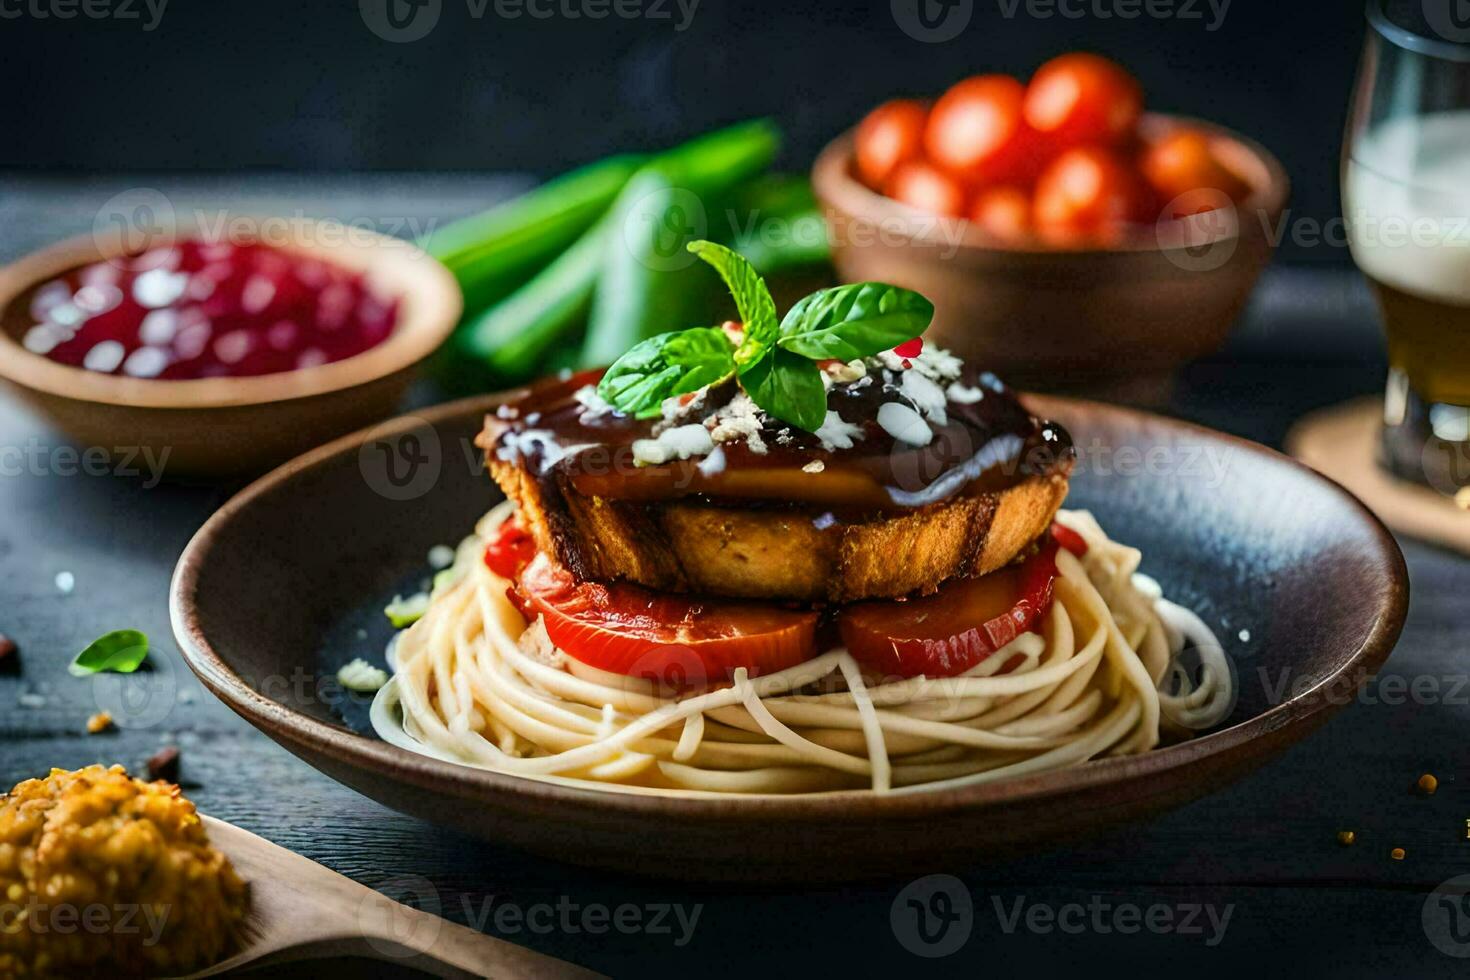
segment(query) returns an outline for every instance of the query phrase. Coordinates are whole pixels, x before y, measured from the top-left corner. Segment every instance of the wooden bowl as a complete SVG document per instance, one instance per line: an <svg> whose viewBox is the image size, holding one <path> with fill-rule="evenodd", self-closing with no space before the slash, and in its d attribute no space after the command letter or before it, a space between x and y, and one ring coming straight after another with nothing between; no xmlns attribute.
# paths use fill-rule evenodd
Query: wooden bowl
<svg viewBox="0 0 1470 980"><path fill-rule="evenodd" d="M327 222L293 219L268 225L290 231L272 235L269 244L363 273L375 290L399 300L398 320L387 340L357 356L311 368L252 377L191 380L141 379L103 374L58 363L26 350L12 333L0 329L0 379L78 444L118 452L145 449L172 475L218 476L261 471L331 438L393 414L416 366L446 339L459 317L462 302L458 286L449 271L414 245L363 229ZM44 248L0 270L0 312L33 287L81 265L128 254L120 237L82 236Z"/></svg>
<svg viewBox="0 0 1470 980"><path fill-rule="evenodd" d="M1279 162L1261 146L1220 126L1186 118L1148 115L1140 126L1148 139L1185 125L1206 132L1218 157L1246 180L1252 191L1234 208L1136 229L1116 247L1072 250L1003 244L962 218L937 219L871 190L855 178L851 131L829 144L815 162L811 181L830 223L834 266L844 281L879 280L915 289L933 300L937 311L927 336L1018 385L1043 390L1076 390L1139 400L1154 400L1185 361L1214 352L1223 342L1273 249L1272 237L1288 197L1289 181Z"/></svg>
<svg viewBox="0 0 1470 980"><path fill-rule="evenodd" d="M1066 423L1083 452L1068 505L1091 509L1116 538L1142 548L1144 569L1216 629L1238 669L1239 699L1229 719L1215 732L1143 755L1095 760L1080 767L946 791L884 796L864 791L738 798L666 797L556 784L446 763L384 743L371 732L365 699L345 696L333 677L343 662L381 650L393 633L381 610L394 594L417 590L431 546L458 542L499 495L469 448L485 414L499 402L491 396L442 406L323 446L264 477L233 498L203 526L181 555L169 594L173 632L187 662L216 696L276 741L323 772L396 809L558 859L643 874L701 880L820 881L946 870L1143 817L1219 789L1319 727L1386 658L1402 627L1409 597L1406 566L1391 536L1365 508L1340 488L1287 457L1243 440L1127 409L1056 397L1030 397L1032 409ZM285 792L264 784L261 806L292 807Z"/></svg>

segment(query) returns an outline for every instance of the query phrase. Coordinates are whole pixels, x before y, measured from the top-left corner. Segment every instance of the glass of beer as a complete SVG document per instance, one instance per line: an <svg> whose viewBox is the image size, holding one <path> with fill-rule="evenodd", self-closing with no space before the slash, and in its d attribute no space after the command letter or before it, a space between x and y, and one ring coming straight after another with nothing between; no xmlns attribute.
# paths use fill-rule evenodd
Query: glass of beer
<svg viewBox="0 0 1470 980"><path fill-rule="evenodd" d="M1345 138L1342 181L1344 211L1353 258L1373 287L1381 311L1390 366L1384 408L1382 463L1394 474L1453 494L1470 484L1470 18L1461 13L1462 0L1369 0L1367 37Z"/></svg>

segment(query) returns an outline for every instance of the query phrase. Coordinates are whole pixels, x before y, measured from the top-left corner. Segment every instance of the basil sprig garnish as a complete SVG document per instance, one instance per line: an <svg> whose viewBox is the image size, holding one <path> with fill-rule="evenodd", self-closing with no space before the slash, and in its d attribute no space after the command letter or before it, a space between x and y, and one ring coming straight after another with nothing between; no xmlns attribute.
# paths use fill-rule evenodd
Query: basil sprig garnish
<svg viewBox="0 0 1470 980"><path fill-rule="evenodd" d="M719 327L700 327L658 335L638 343L626 353L604 374L598 389L600 396L622 411L640 418L658 417L664 400L719 382L735 371L735 364L731 342Z"/></svg>
<svg viewBox="0 0 1470 980"><path fill-rule="evenodd" d="M856 283L818 291L802 299L778 322L774 301L762 278L744 257L717 243L702 240L689 243L688 249L715 268L731 292L743 324L744 337L737 348L720 328L702 327L662 334L639 343L616 361L600 381L597 393L617 410L642 418L657 417L664 401L736 375L747 394L766 413L800 429L815 432L826 418L826 391L816 361L829 359L852 360L872 356L921 335L933 317L933 304L916 292L881 283Z"/></svg>
<svg viewBox="0 0 1470 980"><path fill-rule="evenodd" d="M724 281L730 291L743 324L744 338L734 355L737 371L744 375L776 341L779 328L774 300L764 281L745 257L722 245L697 239L687 245L688 250L713 267Z"/></svg>
<svg viewBox="0 0 1470 980"><path fill-rule="evenodd" d="M918 293L881 283L863 282L818 291L797 302L787 314L780 327L778 346L808 358L850 361L891 349L921 334L932 319L934 305Z"/></svg>

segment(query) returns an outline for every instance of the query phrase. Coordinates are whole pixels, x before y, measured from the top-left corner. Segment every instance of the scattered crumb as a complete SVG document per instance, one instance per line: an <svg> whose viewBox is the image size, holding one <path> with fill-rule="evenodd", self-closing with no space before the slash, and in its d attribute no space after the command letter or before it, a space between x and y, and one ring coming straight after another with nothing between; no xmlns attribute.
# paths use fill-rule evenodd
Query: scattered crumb
<svg viewBox="0 0 1470 980"><path fill-rule="evenodd" d="M824 462L820 460L814 460L802 466L802 471L811 474L815 474L823 472L825 468Z"/></svg>
<svg viewBox="0 0 1470 980"><path fill-rule="evenodd" d="M441 544L433 546L428 553L428 563L434 570L441 570L447 568L454 562L455 552L453 548Z"/></svg>
<svg viewBox="0 0 1470 980"><path fill-rule="evenodd" d="M88 734L98 734L110 730L114 727L113 719L110 713L106 711L101 711L89 717L86 723L86 730Z"/></svg>
<svg viewBox="0 0 1470 980"><path fill-rule="evenodd" d="M177 782L180 758L180 751L177 747L169 745L161 749L147 760L146 766L150 779Z"/></svg>
<svg viewBox="0 0 1470 980"><path fill-rule="evenodd" d="M1416 783L1416 789L1423 795L1427 796L1432 795L1436 792L1438 785L1438 780L1434 775L1426 773L1421 776Z"/></svg>
<svg viewBox="0 0 1470 980"><path fill-rule="evenodd" d="M18 648L14 641L3 634L0 634L0 661L4 661L15 654Z"/></svg>
<svg viewBox="0 0 1470 980"><path fill-rule="evenodd" d="M1470 841L1470 819L1466 819L1466 839Z"/></svg>
<svg viewBox="0 0 1470 980"><path fill-rule="evenodd" d="M18 699L18 703L20 707L30 709L38 709L44 707L46 703L46 698L39 694L27 692L20 695Z"/></svg>
<svg viewBox="0 0 1470 980"><path fill-rule="evenodd" d="M1344 846L1350 846L1354 844L1356 840L1356 835L1354 831L1348 830L1338 831L1337 838L1338 843Z"/></svg>
<svg viewBox="0 0 1470 980"><path fill-rule="evenodd" d="M62 571L57 573L54 580L56 588L64 595L69 595L74 591L76 582L74 574L69 571Z"/></svg>
<svg viewBox="0 0 1470 980"><path fill-rule="evenodd" d="M1400 861L1404 860L1406 853L1405 849L1401 847L1395 847L1390 853L1392 860Z"/></svg>
<svg viewBox="0 0 1470 980"><path fill-rule="evenodd" d="M380 689L388 680L388 674L381 669L373 666L361 658L357 658L340 668L337 674L337 679L346 689L367 693L374 692Z"/></svg>
<svg viewBox="0 0 1470 980"><path fill-rule="evenodd" d="M1249 642L1251 638L1251 632L1247 629L1243 629L1239 631L1238 636L1241 642Z"/></svg>
<svg viewBox="0 0 1470 980"><path fill-rule="evenodd" d="M368 637L368 631L364 628L359 628L356 632L357 639L362 640L366 640Z"/></svg>

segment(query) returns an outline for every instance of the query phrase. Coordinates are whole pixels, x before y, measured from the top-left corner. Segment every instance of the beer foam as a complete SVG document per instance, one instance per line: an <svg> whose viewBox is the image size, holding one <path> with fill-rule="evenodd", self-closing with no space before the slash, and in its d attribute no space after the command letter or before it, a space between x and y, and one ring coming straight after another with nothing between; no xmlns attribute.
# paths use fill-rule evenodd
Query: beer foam
<svg viewBox="0 0 1470 980"><path fill-rule="evenodd" d="M1470 110L1391 119L1360 136L1345 167L1343 194L1351 251L1360 269L1368 276L1407 292L1456 305L1470 305Z"/></svg>

